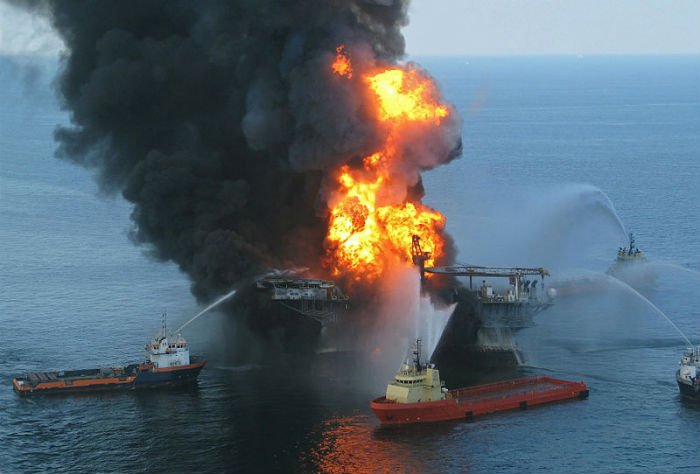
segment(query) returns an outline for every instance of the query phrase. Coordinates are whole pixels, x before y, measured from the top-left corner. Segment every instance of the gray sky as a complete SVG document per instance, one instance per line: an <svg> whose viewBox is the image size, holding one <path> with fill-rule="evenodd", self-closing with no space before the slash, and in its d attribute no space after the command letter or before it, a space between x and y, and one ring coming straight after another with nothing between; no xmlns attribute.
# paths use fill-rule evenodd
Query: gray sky
<svg viewBox="0 0 700 474"><path fill-rule="evenodd" d="M411 23L404 31L406 37L408 53L414 55L445 54L514 54L687 53L700 54L700 0L413 0L410 11ZM47 23L5 4L0 0L0 54L54 54L63 47Z"/></svg>
<svg viewBox="0 0 700 474"><path fill-rule="evenodd" d="M0 54L39 54L50 55L55 54L64 46L45 19L33 16L20 9L8 5L0 0Z"/></svg>
<svg viewBox="0 0 700 474"><path fill-rule="evenodd" d="M414 55L443 54L588 54L631 53L638 54L689 53L700 54L700 0L413 0L410 11L410 25L404 30L408 53Z"/></svg>

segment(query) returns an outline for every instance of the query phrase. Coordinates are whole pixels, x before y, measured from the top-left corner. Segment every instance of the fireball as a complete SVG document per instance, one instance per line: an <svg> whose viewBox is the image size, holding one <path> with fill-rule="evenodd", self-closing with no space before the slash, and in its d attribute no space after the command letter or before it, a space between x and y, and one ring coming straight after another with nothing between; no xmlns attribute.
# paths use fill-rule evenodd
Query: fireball
<svg viewBox="0 0 700 474"><path fill-rule="evenodd" d="M424 251L430 252L431 258L425 262L428 267L444 252L444 242L441 234L445 225L444 215L419 202L405 199L400 202L390 202L383 191L398 184L406 190L409 185L396 182L396 174L391 171L398 169L403 157L400 152L402 138L415 126L438 127L449 114L448 106L440 102L437 89L429 77L411 66L388 66L362 75L360 83L365 90L369 105L375 113L375 119L386 127L386 135L383 147L362 159L362 167L352 168L344 164L334 173L335 187L329 200L329 227L326 240L328 264L333 275L349 275L353 280L373 281L391 266L411 264L411 246L413 234L419 236ZM343 45L336 49L336 58L332 65L333 73L350 80L353 73L352 64Z"/></svg>

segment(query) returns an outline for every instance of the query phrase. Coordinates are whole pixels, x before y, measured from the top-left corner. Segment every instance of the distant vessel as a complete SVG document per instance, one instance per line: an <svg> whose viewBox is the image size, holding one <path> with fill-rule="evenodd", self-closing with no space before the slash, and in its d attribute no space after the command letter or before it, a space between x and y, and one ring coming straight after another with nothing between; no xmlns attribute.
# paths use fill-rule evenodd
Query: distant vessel
<svg viewBox="0 0 700 474"><path fill-rule="evenodd" d="M655 283L658 276L653 266L645 264L648 262L646 255L635 244L634 234L629 233L629 246L625 248L619 248L616 259L606 273L622 281L635 289L643 292L650 291L655 287Z"/></svg>
<svg viewBox="0 0 700 474"><path fill-rule="evenodd" d="M533 406L571 399L586 399L589 393L584 382L571 382L542 376L522 378L464 388L448 390L440 379L439 370L432 364L422 365L420 359L420 341L418 339L413 361L406 361L396 374L393 381L388 384L385 396L373 400L370 406L382 424L399 424L422 423L461 419L471 419L476 416L502 411L527 408Z"/></svg>
<svg viewBox="0 0 700 474"><path fill-rule="evenodd" d="M161 331L145 347L147 355L146 361L125 366L53 372L36 372L12 379L14 390L20 394L40 394L116 390L129 390L190 383L194 381L207 362L196 356L190 356L188 342L179 334L167 336L166 317L164 312Z"/></svg>
<svg viewBox="0 0 700 474"><path fill-rule="evenodd" d="M687 349L683 354L680 361L680 366L676 373L676 378L681 395L686 398L700 401L700 346Z"/></svg>
<svg viewBox="0 0 700 474"><path fill-rule="evenodd" d="M636 247L633 234L629 233L629 247L627 248L620 247L618 250L617 257L615 262L608 272L610 274L614 274L615 272L623 269L631 264L639 263L643 263L647 261L646 255Z"/></svg>

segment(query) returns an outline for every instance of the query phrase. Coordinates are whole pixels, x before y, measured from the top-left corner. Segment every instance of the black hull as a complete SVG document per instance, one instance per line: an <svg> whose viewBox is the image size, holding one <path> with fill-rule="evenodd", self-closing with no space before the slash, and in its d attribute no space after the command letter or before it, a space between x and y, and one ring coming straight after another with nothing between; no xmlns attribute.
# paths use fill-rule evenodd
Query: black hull
<svg viewBox="0 0 700 474"><path fill-rule="evenodd" d="M696 401L700 401L700 385L691 385L678 380L677 382L682 397L687 399L691 399Z"/></svg>
<svg viewBox="0 0 700 474"><path fill-rule="evenodd" d="M165 387L169 387L186 385L196 383L199 372L202 370L203 366L198 366L194 367L175 371L159 372L146 372L140 373L134 382L135 389L147 389Z"/></svg>

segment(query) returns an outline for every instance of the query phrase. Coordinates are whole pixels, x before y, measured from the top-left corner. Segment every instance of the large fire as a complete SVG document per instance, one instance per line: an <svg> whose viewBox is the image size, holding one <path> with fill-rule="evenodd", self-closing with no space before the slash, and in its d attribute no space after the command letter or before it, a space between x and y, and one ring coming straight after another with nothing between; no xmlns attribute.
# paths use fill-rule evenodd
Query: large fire
<svg viewBox="0 0 700 474"><path fill-rule="evenodd" d="M377 120L385 126L385 140L382 148L362 159L362 167L341 166L335 173L336 187L329 201L330 219L327 237L329 267L334 275L351 275L356 280L372 281L383 273L388 266L410 264L412 236L419 235L423 251L430 252L431 258L425 263L428 267L444 252L444 242L440 234L445 224L444 215L416 201L412 202L406 198L407 184L396 181L394 170L399 169L402 158L399 146L403 137L420 127L437 127L449 113L448 108L440 102L436 88L429 78L415 68L391 66L363 74L361 80L368 100L376 114ZM352 78L353 67L343 45L336 49L337 56L331 67L334 73L347 79ZM398 202L394 193L388 190L402 188L402 195Z"/></svg>

